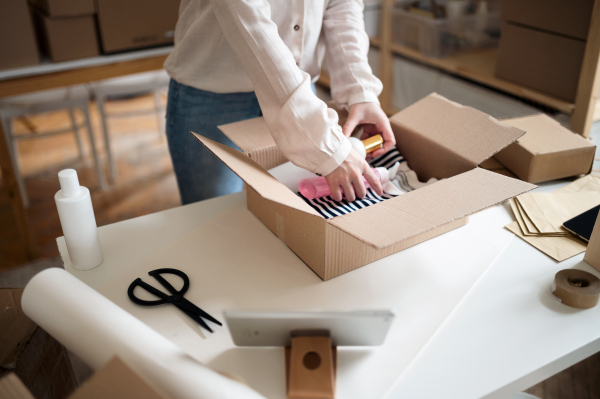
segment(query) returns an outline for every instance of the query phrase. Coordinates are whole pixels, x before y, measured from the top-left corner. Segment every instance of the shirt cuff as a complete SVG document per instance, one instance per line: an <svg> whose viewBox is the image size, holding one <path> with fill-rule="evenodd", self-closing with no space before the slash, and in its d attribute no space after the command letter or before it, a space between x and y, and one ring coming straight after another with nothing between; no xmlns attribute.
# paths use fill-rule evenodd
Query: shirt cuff
<svg viewBox="0 0 600 399"><path fill-rule="evenodd" d="M353 93L349 96L348 104L348 108L354 104L359 103L364 103L366 102L379 104L378 95L373 92L368 90L364 90Z"/></svg>
<svg viewBox="0 0 600 399"><path fill-rule="evenodd" d="M327 176L343 163L349 154L352 148L352 146L348 139L344 136L342 140L341 144L338 149L334 152L332 156L324 162L317 166L313 173L323 176Z"/></svg>

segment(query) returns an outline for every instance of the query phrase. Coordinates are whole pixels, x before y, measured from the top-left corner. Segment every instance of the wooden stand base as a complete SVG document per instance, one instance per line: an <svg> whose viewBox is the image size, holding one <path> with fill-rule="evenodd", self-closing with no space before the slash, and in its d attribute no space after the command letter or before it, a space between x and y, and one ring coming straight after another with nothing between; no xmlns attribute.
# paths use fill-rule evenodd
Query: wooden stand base
<svg viewBox="0 0 600 399"><path fill-rule="evenodd" d="M298 336L292 338L291 347L285 347L286 365L286 376L287 394L288 398L308 398L333 399L335 395L336 371L336 348L331 346L331 339L327 336Z"/></svg>

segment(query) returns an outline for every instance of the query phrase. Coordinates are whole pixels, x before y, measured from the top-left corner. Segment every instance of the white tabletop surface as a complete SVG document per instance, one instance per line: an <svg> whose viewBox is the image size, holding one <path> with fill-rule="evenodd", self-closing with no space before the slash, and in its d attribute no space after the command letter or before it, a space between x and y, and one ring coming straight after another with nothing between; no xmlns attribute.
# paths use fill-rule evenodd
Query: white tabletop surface
<svg viewBox="0 0 600 399"><path fill-rule="evenodd" d="M65 71L83 68L103 65L140 59L169 54L173 51L173 46L167 46L155 48L131 51L110 55L103 55L70 61L56 63L44 60L41 64L5 70L0 70L0 81L10 79Z"/></svg>
<svg viewBox="0 0 600 399"><path fill-rule="evenodd" d="M147 272L160 267L177 267L190 275L191 287L186 297L219 319L226 309L310 309L339 310L385 308L395 310L397 317L384 346L372 348L339 348L337 398L411 397L452 398L505 397L540 381L600 350L600 307L585 311L572 310L552 300L549 289L554 274L560 269L577 266L599 274L581 262L582 255L558 264L501 227L512 220L507 206L498 206L474 215L466 226L323 283L315 274L245 208L244 194L240 193L101 227L99 233L105 257L103 264L89 272L72 270L63 238L57 239L66 269L203 362L217 369L241 375L254 388L269 398L285 398L282 348L239 348L234 346L226 330L217 330L215 334L205 334L188 318L173 307L143 308L130 302L126 294L127 285L138 276L150 282Z"/></svg>

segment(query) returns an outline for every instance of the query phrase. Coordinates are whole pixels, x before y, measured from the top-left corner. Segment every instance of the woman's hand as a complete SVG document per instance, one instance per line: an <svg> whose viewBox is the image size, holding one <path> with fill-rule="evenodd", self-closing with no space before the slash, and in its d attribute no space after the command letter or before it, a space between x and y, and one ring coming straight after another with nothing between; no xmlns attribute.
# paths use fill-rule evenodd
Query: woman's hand
<svg viewBox="0 0 600 399"><path fill-rule="evenodd" d="M378 178L369 165L353 148L348 156L341 165L328 175L325 178L331 190L331 195L334 200L338 201L342 201L342 190L347 201L353 201L357 198L363 198L367 192L362 177L364 176L369 183L372 189L379 195L383 194L382 186Z"/></svg>
<svg viewBox="0 0 600 399"><path fill-rule="evenodd" d="M366 103L354 103L349 109L349 115L342 129L345 136L349 138L357 125L363 125L363 133L361 140L365 139L376 134L381 134L384 140L383 147L369 154L367 158L376 157L384 154L396 146L396 142L389 120L379 105L375 103Z"/></svg>

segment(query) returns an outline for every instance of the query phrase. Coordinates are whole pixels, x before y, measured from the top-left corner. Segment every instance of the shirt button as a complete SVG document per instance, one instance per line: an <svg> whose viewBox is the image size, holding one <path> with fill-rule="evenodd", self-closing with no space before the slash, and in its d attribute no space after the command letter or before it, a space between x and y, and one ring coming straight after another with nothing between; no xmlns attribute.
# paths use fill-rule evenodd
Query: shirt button
<svg viewBox="0 0 600 399"><path fill-rule="evenodd" d="M298 25L296 25L292 28L296 31L298 31L300 28L300 26Z"/></svg>

